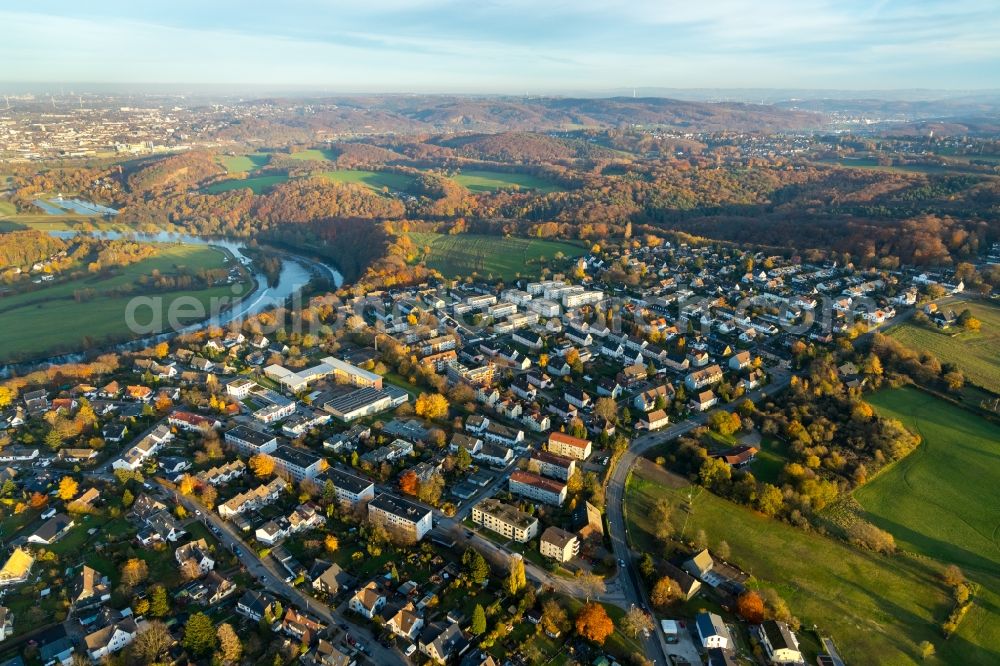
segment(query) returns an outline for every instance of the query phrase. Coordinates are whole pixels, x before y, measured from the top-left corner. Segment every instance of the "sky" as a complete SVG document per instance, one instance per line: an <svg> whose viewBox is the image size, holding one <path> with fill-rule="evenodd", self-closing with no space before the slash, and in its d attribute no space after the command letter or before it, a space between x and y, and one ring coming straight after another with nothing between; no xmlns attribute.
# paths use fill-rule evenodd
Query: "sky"
<svg viewBox="0 0 1000 666"><path fill-rule="evenodd" d="M974 90L1000 88L1000 0L351 0L242 0L34 0L17 9L0 3L0 81L15 82L280 85L343 92L396 92L551 93L655 87L680 88L779 88L877 90L917 88Z"/></svg>

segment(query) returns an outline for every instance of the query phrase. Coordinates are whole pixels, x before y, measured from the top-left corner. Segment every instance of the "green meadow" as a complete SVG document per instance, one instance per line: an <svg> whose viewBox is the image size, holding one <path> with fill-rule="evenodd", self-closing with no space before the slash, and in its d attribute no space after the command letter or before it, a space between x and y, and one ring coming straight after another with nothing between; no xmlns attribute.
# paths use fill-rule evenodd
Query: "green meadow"
<svg viewBox="0 0 1000 666"><path fill-rule="evenodd" d="M1000 395L1000 306L984 301L970 300L951 303L946 308L954 310L957 314L968 308L981 323L981 330L977 332L966 332L957 327L946 330L937 330L930 325L926 326L910 322L905 322L890 329L887 333L908 347L917 351L929 351L943 363L951 363L959 369L969 381Z"/></svg>
<svg viewBox="0 0 1000 666"><path fill-rule="evenodd" d="M312 149L286 154L282 153L281 155L289 159L307 161L332 161L336 160L337 155L336 151L330 150Z"/></svg>
<svg viewBox="0 0 1000 666"><path fill-rule="evenodd" d="M994 618L972 613L958 633L946 642L938 629L951 610L951 597L938 578L943 567L933 560L902 555L889 557L859 550L843 542L772 519L721 498L657 469L647 461L630 475L626 490L626 516L633 548L641 552L658 549L649 517L658 498L666 498L674 508L672 520L678 533L689 540L699 530L705 530L711 546L725 540L732 550L731 560L752 574L756 584L776 588L805 627L816 625L821 633L832 636L847 664L893 665L940 664L991 665L1000 660ZM917 646L925 639L937 646L937 656L923 662ZM983 600L995 613L997 597L992 591Z"/></svg>
<svg viewBox="0 0 1000 666"><path fill-rule="evenodd" d="M558 253L570 258L585 255L588 250L581 246L558 241L468 234L455 235L413 232L409 236L417 248L421 249L421 257L429 267L437 270L448 277L462 277L474 274L484 277L492 277L510 281L520 275L537 275L546 264L546 260L553 260ZM430 248L426 253L423 248Z"/></svg>
<svg viewBox="0 0 1000 666"><path fill-rule="evenodd" d="M130 300L140 293L120 296L98 295L88 300L77 300L74 295L78 290L91 289L99 292L134 284L138 278L156 271L164 275L176 274L181 267L193 271L226 266L225 253L213 247L181 245L157 245L161 249L156 256L120 269L115 275L87 277L63 283L58 283L32 291L0 298L0 360L35 357L55 352L82 348L85 338L96 341L129 337L125 313ZM158 292L152 295L163 299L163 313L180 297L190 296L207 306L212 298L233 295L232 286L225 285L188 291ZM142 324L150 315L147 307L136 313Z"/></svg>
<svg viewBox="0 0 1000 666"><path fill-rule="evenodd" d="M344 169L344 170L325 171L320 174L323 178L336 182L361 185L380 192L384 189L396 191L404 191L409 188L413 181L411 177L400 173L381 171L353 170Z"/></svg>
<svg viewBox="0 0 1000 666"><path fill-rule="evenodd" d="M463 170L451 178L473 192L491 192L504 189L521 189L548 192L560 191L560 187L549 181L528 174L481 170Z"/></svg>
<svg viewBox="0 0 1000 666"><path fill-rule="evenodd" d="M238 155L223 155L218 158L228 173L244 173L256 170L266 165L270 161L271 153L254 153Z"/></svg>
<svg viewBox="0 0 1000 666"><path fill-rule="evenodd" d="M255 194L261 194L267 192L276 185L287 182L289 178L287 174L274 174L251 177L243 179L235 179L225 180L213 183L205 187L203 191L214 194L235 190L247 188L251 189Z"/></svg>

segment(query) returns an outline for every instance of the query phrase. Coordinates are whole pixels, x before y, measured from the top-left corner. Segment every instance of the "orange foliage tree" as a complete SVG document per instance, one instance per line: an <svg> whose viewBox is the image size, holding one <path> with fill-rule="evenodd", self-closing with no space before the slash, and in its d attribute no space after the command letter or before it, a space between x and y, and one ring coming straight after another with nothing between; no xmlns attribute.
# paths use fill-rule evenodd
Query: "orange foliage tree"
<svg viewBox="0 0 1000 666"><path fill-rule="evenodd" d="M737 612L739 616L748 622L754 624L759 624L763 622L765 618L764 604L762 599L758 593L752 590L746 592L738 598L737 605Z"/></svg>
<svg viewBox="0 0 1000 666"><path fill-rule="evenodd" d="M399 479L399 487L402 492L409 495L416 495L419 488L419 480L415 472L411 470L407 470Z"/></svg>
<svg viewBox="0 0 1000 666"><path fill-rule="evenodd" d="M579 635L602 646L605 641L614 631L614 625L603 606L594 602L589 602L582 607L575 621L575 628Z"/></svg>

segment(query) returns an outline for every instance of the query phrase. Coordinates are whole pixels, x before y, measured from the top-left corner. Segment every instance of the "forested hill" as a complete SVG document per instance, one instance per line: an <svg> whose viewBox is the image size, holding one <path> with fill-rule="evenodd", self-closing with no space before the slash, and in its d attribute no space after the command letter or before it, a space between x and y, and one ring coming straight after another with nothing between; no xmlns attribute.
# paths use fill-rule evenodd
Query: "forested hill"
<svg viewBox="0 0 1000 666"><path fill-rule="evenodd" d="M353 96L311 100L311 115L291 114L270 119L267 124L274 128L284 126L291 136L317 127L333 133L355 131L362 123L368 132L475 131L490 132L515 130L536 131L586 127L604 128L638 124L697 132L727 131L740 132L764 132L818 129L826 126L827 117L823 114L764 105L694 102L659 98L549 98L419 96ZM220 138L240 139L259 133L263 122L247 121L222 129ZM286 106L289 100L255 100L246 103L251 105L271 101L278 106Z"/></svg>

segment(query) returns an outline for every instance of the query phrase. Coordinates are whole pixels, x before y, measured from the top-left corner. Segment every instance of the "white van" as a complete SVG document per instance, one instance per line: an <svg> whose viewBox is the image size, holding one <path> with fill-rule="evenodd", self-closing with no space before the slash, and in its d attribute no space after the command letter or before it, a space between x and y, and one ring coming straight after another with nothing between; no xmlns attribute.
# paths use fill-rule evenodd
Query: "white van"
<svg viewBox="0 0 1000 666"><path fill-rule="evenodd" d="M661 620L661 628L665 636L665 639L668 644L676 644L679 640L679 627L677 622L673 620Z"/></svg>

